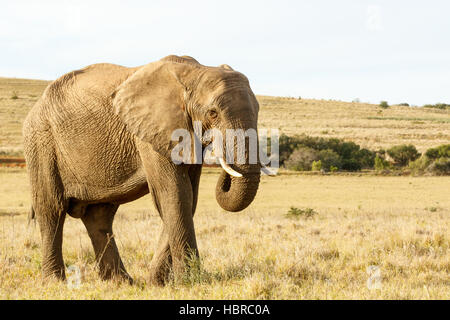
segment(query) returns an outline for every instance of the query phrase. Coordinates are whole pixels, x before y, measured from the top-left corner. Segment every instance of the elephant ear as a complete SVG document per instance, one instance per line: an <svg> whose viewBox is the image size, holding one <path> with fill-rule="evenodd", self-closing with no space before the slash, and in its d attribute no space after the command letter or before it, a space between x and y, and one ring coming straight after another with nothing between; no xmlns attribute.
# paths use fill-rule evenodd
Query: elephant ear
<svg viewBox="0 0 450 320"><path fill-rule="evenodd" d="M114 112L121 118L126 125L129 131L134 134L143 141L152 144L155 150L165 155L170 154L170 151L177 142L171 141L171 136L174 130L179 129L187 129L190 127L189 122L189 118L185 110L185 98L187 89L179 78L188 72L185 64L162 61L158 61L144 66L139 69L120 85L112 95L112 103Z"/></svg>
<svg viewBox="0 0 450 320"><path fill-rule="evenodd" d="M227 64L223 64L218 67L226 70L233 71L235 70L230 66Z"/></svg>
<svg viewBox="0 0 450 320"><path fill-rule="evenodd" d="M197 60L192 57L188 56L182 56L170 55L161 59L160 61L169 61L181 63L189 63L195 65L200 65L200 64Z"/></svg>

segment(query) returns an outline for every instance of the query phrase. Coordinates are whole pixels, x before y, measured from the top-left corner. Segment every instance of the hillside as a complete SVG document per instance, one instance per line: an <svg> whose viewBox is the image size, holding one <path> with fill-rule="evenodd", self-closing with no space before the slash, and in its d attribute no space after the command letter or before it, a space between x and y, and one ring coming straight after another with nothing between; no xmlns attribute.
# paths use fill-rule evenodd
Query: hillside
<svg viewBox="0 0 450 320"><path fill-rule="evenodd" d="M377 148L381 147L385 148L393 145L405 143L412 143L421 151L450 141L450 111L398 106L393 106L388 109L382 109L376 105L363 103L350 103L346 102L261 96L257 96L261 107L259 121L259 128L278 128L281 133L292 134L304 134L316 136L343 138L357 143L364 147ZM38 99L49 82L40 80L32 80L9 78L0 78L0 154L4 154L20 156L22 152L21 126L24 118L29 110Z"/></svg>

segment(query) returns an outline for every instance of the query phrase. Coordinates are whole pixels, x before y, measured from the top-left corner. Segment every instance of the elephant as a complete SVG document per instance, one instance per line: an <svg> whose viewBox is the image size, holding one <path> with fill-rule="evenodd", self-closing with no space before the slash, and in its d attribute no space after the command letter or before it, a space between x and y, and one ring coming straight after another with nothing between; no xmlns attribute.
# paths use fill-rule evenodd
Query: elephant
<svg viewBox="0 0 450 320"><path fill-rule="evenodd" d="M23 125L24 151L31 188L31 216L37 218L42 240L42 272L44 278L66 279L62 252L63 226L67 214L82 221L92 242L101 279L120 279L132 283L119 254L112 229L114 217L120 205L137 199L150 193L163 225L156 249L149 267L150 282L156 285L165 285L170 277L180 278L187 269L189 256L199 257L193 219L197 204L202 163L174 163L171 159L171 151L177 142L171 140L171 133L179 127L193 133L193 121L201 121L203 129L215 128L223 132L228 128L245 130L257 127L259 105L246 76L227 65L216 67L202 65L192 57L170 55L160 60L137 67L126 67L108 63L95 64L66 74L51 83L27 115ZM245 146L245 163L228 164L221 160L222 167L215 190L216 201L226 211L235 212L243 210L254 200L259 186L262 164L248 162L249 149Z"/></svg>

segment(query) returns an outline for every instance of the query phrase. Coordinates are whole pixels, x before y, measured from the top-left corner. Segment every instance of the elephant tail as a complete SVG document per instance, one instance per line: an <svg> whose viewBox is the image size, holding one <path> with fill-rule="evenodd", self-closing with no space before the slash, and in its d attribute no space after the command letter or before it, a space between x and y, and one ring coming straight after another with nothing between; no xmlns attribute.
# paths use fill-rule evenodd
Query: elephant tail
<svg viewBox="0 0 450 320"><path fill-rule="evenodd" d="M28 216L28 226L32 221L35 222L34 219L35 221L35 212L33 206L31 206L31 209Z"/></svg>

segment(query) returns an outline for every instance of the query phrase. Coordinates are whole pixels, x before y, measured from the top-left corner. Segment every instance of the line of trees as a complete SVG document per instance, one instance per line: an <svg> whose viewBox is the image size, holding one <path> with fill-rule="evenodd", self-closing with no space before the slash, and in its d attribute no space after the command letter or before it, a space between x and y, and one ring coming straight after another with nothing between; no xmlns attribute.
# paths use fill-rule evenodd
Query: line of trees
<svg viewBox="0 0 450 320"><path fill-rule="evenodd" d="M328 172L341 171L359 171L363 169L374 169L378 171L408 170L415 174L423 174L427 173L437 175L450 175L450 144L439 146L435 148L428 149L423 155L419 153L414 145L402 145L394 146L388 149L371 150L364 148L353 142L346 141L336 138L332 138L312 137L303 135L288 136L284 134L280 136L279 146L280 156L280 165L290 170L303 171L324 171Z"/></svg>

